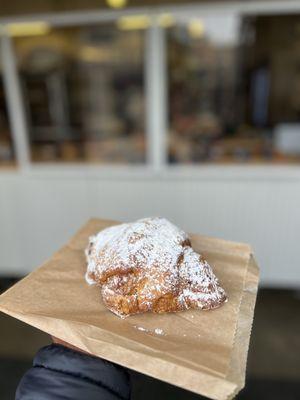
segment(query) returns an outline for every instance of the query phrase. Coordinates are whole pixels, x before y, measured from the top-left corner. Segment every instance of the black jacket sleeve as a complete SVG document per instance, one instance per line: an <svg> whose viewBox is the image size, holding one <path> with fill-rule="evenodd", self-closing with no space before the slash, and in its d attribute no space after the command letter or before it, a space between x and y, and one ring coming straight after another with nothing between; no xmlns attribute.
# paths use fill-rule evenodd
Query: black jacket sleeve
<svg viewBox="0 0 300 400"><path fill-rule="evenodd" d="M16 400L129 400L130 396L130 387L129 378L126 370L110 362L88 355L80 353L60 345L52 344L41 349L34 358L33 366L23 377L20 382L16 392Z"/></svg>

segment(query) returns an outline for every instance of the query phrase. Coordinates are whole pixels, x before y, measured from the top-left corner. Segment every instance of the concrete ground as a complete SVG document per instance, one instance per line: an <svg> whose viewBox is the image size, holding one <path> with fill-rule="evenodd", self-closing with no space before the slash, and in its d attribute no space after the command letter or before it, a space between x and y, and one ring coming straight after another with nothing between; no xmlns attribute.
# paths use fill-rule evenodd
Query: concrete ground
<svg viewBox="0 0 300 400"><path fill-rule="evenodd" d="M239 394L238 399L261 400L295 400L300 398L300 292L284 290L261 289L258 296L248 360L247 379L246 388ZM10 317L0 313L0 400L10 400L14 399L15 388L24 372L29 368L33 356L39 347L50 343L49 337L45 334ZM133 400L156 398L166 400L195 400L201 397L148 377L132 372L133 388ZM0 291L6 287L12 282L5 280L0 280Z"/></svg>

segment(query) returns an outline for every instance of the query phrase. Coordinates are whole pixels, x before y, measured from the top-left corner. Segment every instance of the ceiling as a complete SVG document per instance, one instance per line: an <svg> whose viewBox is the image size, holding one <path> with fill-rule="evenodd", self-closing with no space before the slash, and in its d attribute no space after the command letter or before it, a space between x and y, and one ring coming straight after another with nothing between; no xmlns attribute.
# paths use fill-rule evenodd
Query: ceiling
<svg viewBox="0 0 300 400"><path fill-rule="evenodd" d="M87 10L100 9L109 9L105 0L28 0L24 1L16 0L2 1L0 0L0 17L4 17L25 15L41 13L72 11ZM205 0L189 1L179 0L127 0L127 7L133 7L146 6L150 5L157 6L167 4L187 4L205 2ZM211 2L211 0L206 0L206 2ZM223 1L227 0L220 0Z"/></svg>

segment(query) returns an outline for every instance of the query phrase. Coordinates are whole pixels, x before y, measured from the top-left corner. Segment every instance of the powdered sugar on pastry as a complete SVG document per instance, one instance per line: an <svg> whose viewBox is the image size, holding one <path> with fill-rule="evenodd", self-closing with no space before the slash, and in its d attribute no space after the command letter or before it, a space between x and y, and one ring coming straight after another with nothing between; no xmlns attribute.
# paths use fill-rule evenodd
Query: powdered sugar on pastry
<svg viewBox="0 0 300 400"><path fill-rule="evenodd" d="M164 331L162 329L158 328L157 328L153 331L158 335L164 335Z"/></svg>
<svg viewBox="0 0 300 400"><path fill-rule="evenodd" d="M161 266L167 269L175 267L179 256L182 250L180 244L189 238L185 232L180 230L174 225L164 218L146 218L133 223L116 225L99 232L97 235L90 238L90 244L87 250L88 264L88 275L92 272L98 275L103 274L108 271L111 273L113 269L118 270L131 270L133 265L143 265L143 268L151 268L154 263L161 263ZM96 261L101 259L101 263Z"/></svg>
<svg viewBox="0 0 300 400"><path fill-rule="evenodd" d="M91 238L86 253L88 265L86 279L88 283L100 285L103 299L108 308L119 316L125 316L136 313L150 311L158 312L179 311L190 308L197 308L208 309L217 307L226 300L226 294L219 284L208 263L197 253L192 248L188 235L164 218L144 218L133 223L116 225L103 230Z"/></svg>

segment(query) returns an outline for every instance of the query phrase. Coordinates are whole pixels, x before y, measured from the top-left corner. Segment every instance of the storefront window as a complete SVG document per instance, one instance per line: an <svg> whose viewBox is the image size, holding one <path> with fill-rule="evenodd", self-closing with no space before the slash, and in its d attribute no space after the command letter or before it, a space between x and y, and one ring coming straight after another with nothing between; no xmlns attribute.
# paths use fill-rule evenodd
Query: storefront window
<svg viewBox="0 0 300 400"><path fill-rule="evenodd" d="M169 163L191 163L212 162L217 163L254 162L300 162L300 16L272 16L240 17L236 15L225 14L195 18L178 19L177 24L167 30L168 57L169 139Z"/></svg>
<svg viewBox="0 0 300 400"><path fill-rule="evenodd" d="M14 163L14 154L12 140L8 118L5 95L4 90L2 78L3 71L1 69L1 63L0 66L0 167L10 165Z"/></svg>
<svg viewBox="0 0 300 400"><path fill-rule="evenodd" d="M143 64L144 56L144 31L138 30L123 31L113 24L104 25L61 28L48 27L48 32L39 35L14 37L14 43L26 111L32 161L45 161L115 163L143 163L145 159L144 88Z"/></svg>

